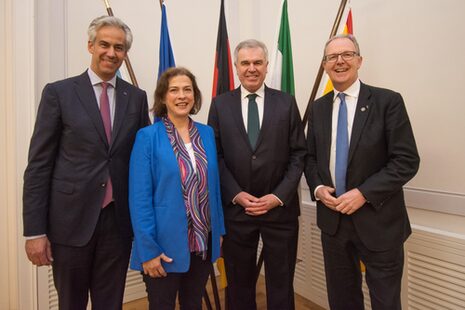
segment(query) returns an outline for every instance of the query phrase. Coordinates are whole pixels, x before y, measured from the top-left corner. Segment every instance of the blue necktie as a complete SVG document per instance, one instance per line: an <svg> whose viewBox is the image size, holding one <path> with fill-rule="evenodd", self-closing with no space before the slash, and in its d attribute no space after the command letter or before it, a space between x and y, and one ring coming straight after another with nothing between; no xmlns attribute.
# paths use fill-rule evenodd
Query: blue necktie
<svg viewBox="0 0 465 310"><path fill-rule="evenodd" d="M338 96L340 99L340 104L338 116L337 132L336 143L336 162L335 169L336 195L337 197L341 195L346 192L346 176L348 160L349 142L348 130L347 109L345 98L346 95L343 93L339 93Z"/></svg>
<svg viewBox="0 0 465 310"><path fill-rule="evenodd" d="M260 127L259 126L259 120L258 107L255 99L257 96L257 94L250 94L247 96L249 100L248 105L248 112L247 131L250 143L253 149L255 147L257 139L258 139Z"/></svg>

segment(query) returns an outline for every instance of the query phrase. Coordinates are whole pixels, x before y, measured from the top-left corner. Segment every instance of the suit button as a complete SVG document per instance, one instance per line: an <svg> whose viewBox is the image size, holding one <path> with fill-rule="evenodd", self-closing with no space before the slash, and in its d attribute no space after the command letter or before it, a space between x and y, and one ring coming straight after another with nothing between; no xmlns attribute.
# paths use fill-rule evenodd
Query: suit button
<svg viewBox="0 0 465 310"><path fill-rule="evenodd" d="M101 183L100 186L104 188L105 186L106 188L106 183Z"/></svg>
<svg viewBox="0 0 465 310"><path fill-rule="evenodd" d="M252 158L254 160L257 158L256 155L253 155Z"/></svg>

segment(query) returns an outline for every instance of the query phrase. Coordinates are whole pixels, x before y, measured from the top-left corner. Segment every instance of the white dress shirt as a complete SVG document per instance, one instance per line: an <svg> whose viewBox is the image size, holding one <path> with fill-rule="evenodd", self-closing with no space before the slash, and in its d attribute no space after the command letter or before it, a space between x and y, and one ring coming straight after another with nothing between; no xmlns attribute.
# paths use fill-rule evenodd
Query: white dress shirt
<svg viewBox="0 0 465 310"><path fill-rule="evenodd" d="M241 101L242 115L246 131L248 130L247 126L248 118L248 109L249 99L247 96L252 93L247 90L241 85ZM257 95L257 96L255 100L257 104L259 117L259 123L260 129L263 120L264 108L264 91L265 87L263 83L262 86L255 92L253 93Z"/></svg>
<svg viewBox="0 0 465 310"><path fill-rule="evenodd" d="M345 98L347 109L347 114L348 120L347 120L349 140L349 145L350 147L350 142L353 124L358 99L360 90L360 81L357 79L352 85L343 92L346 95ZM334 89L333 109L332 114L332 133L331 138L330 161L330 170L333 184L335 184L335 172L336 150L336 138L337 132L338 116L340 105L340 100L338 96L339 93L340 92Z"/></svg>
<svg viewBox="0 0 465 310"><path fill-rule="evenodd" d="M335 184L335 173L336 151L336 140L337 132L338 116L340 105L340 100L338 96L340 92L334 89L333 105L332 114L332 122L330 156L330 171L333 184ZM360 81L358 78L354 83L343 92L346 95L345 98L347 109L347 114L348 120L347 120L349 140L349 148L350 144L352 130L360 89ZM315 198L318 189L325 185L320 185L315 188L314 193ZM319 200L318 198L315 199Z"/></svg>
<svg viewBox="0 0 465 310"><path fill-rule="evenodd" d="M109 100L110 113L112 129L113 127L115 112L115 96L116 78L116 74L113 78L105 82L109 84L109 87L107 87L107 92ZM87 71L94 91L99 109L100 109L100 96L102 92L102 87L101 83L104 82L90 67Z"/></svg>

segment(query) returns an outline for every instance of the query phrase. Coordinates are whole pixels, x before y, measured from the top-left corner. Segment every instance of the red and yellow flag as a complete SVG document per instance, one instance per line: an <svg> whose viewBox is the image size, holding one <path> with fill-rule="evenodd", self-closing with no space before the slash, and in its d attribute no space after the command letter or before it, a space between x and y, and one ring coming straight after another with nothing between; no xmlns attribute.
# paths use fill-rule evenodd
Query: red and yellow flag
<svg viewBox="0 0 465 310"><path fill-rule="evenodd" d="M340 34L353 34L353 33L352 12L350 7L346 12L346 20L345 24L341 24L340 27L340 31L337 32ZM325 85L323 89L322 95L325 95L333 90L333 85L331 81L328 77L329 76L325 75L324 82L325 83L321 85Z"/></svg>

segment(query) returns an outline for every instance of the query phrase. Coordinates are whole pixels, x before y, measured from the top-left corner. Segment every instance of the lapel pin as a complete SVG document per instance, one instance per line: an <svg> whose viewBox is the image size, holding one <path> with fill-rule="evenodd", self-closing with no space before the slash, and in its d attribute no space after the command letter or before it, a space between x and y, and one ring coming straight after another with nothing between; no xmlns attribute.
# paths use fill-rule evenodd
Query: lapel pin
<svg viewBox="0 0 465 310"><path fill-rule="evenodd" d="M366 107L361 107L361 112L364 112L368 110L368 106L364 106Z"/></svg>

